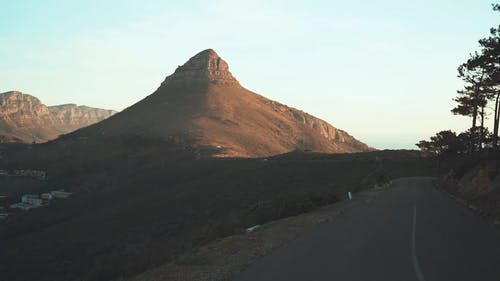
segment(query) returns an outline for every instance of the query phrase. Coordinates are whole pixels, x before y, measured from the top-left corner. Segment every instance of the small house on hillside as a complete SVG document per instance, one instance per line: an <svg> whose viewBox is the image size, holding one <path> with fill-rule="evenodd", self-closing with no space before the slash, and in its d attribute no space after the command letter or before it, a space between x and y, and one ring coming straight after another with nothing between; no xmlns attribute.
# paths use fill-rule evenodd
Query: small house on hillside
<svg viewBox="0 0 500 281"><path fill-rule="evenodd" d="M41 180L45 180L47 179L47 175L45 171L37 170L14 170L13 173L14 176L23 177L30 177L35 178Z"/></svg>
<svg viewBox="0 0 500 281"><path fill-rule="evenodd" d="M35 206L39 206L43 203L41 198L37 195L31 194L26 194L21 197L21 202L27 204Z"/></svg>
<svg viewBox="0 0 500 281"><path fill-rule="evenodd" d="M24 203L20 202L22 203L17 203L10 205L10 208L13 209L20 209L25 211L38 207L38 206L30 204Z"/></svg>
<svg viewBox="0 0 500 281"><path fill-rule="evenodd" d="M54 199L55 198L64 199L69 197L73 193L57 190L59 191L51 191L50 193Z"/></svg>
<svg viewBox="0 0 500 281"><path fill-rule="evenodd" d="M53 195L50 193L42 193L40 196L41 199L45 202L45 201L49 201L53 199Z"/></svg>

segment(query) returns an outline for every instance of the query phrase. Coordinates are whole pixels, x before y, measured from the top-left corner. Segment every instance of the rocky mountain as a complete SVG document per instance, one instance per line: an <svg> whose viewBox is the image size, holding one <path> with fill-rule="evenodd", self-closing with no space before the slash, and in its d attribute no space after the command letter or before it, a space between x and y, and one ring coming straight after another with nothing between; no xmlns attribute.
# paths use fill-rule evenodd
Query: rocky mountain
<svg viewBox="0 0 500 281"><path fill-rule="evenodd" d="M85 106L79 106L75 104L66 104L62 105L50 106L49 109L51 113L55 118L56 122L61 126L65 126L71 131L99 122L107 118L116 113L116 111L112 110L102 109Z"/></svg>
<svg viewBox="0 0 500 281"><path fill-rule="evenodd" d="M0 93L0 142L43 142L57 138L58 136L95 123L103 120L116 113L115 111L88 107L86 106L78 106L74 104L69 104L53 106L46 106L36 97L16 91L9 91L11 92Z"/></svg>
<svg viewBox="0 0 500 281"><path fill-rule="evenodd" d="M212 50L208 49L199 53L177 68L173 74L167 77L155 92L136 104L100 123L78 131L74 135L81 139L98 138L118 136L123 137L135 137L171 140L190 147L215 149L217 157L261 157L289 152L297 149L332 153L359 152L373 150L344 131L336 128L324 121L302 111L268 99L242 87L229 70L228 64Z"/></svg>

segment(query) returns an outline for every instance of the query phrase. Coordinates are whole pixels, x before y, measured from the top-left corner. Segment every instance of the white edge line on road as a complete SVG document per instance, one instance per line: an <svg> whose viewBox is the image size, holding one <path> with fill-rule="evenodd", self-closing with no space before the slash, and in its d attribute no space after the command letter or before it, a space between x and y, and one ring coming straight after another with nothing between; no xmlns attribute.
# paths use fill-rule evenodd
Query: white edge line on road
<svg viewBox="0 0 500 281"><path fill-rule="evenodd" d="M417 278L420 281L425 281L424 277L419 265L416 252L416 220L417 208L416 203L415 201L414 208L413 220L412 239L412 260L415 272L416 272Z"/></svg>

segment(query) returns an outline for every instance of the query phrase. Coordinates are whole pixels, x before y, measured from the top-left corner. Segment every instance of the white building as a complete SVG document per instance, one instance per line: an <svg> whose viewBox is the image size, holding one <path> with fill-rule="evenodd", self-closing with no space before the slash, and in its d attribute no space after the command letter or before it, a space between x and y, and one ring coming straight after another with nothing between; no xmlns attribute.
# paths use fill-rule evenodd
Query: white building
<svg viewBox="0 0 500 281"><path fill-rule="evenodd" d="M40 179L38 180L43 180L47 179L47 175L45 171L37 170L14 170L13 172L14 176L26 177L30 177Z"/></svg>
<svg viewBox="0 0 500 281"><path fill-rule="evenodd" d="M21 201L23 203L35 206L38 206L42 205L42 200L38 195L28 194L27 194L22 196Z"/></svg>
<svg viewBox="0 0 500 281"><path fill-rule="evenodd" d="M10 204L10 208L15 209L28 210L38 207L38 206L33 205L25 203L16 203L11 205Z"/></svg>
<svg viewBox="0 0 500 281"><path fill-rule="evenodd" d="M52 198L57 198L64 199L70 197L72 193L67 192L63 191L59 191L61 190L57 191L51 191L50 194L54 197Z"/></svg>
<svg viewBox="0 0 500 281"><path fill-rule="evenodd" d="M41 199L45 201L49 201L53 199L53 195L50 193L42 193L40 196Z"/></svg>

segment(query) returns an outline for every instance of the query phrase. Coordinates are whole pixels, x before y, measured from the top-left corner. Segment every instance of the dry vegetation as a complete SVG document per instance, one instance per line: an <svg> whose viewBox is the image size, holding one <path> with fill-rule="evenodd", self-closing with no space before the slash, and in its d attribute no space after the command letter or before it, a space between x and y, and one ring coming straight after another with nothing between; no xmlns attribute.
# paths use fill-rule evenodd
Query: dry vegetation
<svg viewBox="0 0 500 281"><path fill-rule="evenodd" d="M68 153L51 143L37 146L30 150L22 147L7 151L1 165L14 168L22 164L49 170L48 188L64 188L75 193L71 199L14 218L0 226L0 239L4 245L0 254L0 271L7 280L55 280L107 280L118 277L134 275L169 261L175 260L187 252L222 237L243 232L246 227L305 212L344 199L346 191L358 191L400 176L431 174L435 165L432 159L423 157L420 153L408 151L386 151L356 154L341 154L335 155L297 152L269 158L247 159L216 159L208 157L197 160L194 151L185 148L173 149L164 143L140 138L113 144L108 147L102 145L79 147L79 143L67 146ZM84 157L91 152L101 158Z"/></svg>
<svg viewBox="0 0 500 281"><path fill-rule="evenodd" d="M441 181L441 187L478 213L480 215L496 224L500 224L500 188L500 167L498 162L500 155L498 151L485 151L478 153L472 155L458 156L451 156L447 159L443 159L441 167L444 175Z"/></svg>
<svg viewBox="0 0 500 281"><path fill-rule="evenodd" d="M362 191L354 194L353 200L347 200L322 207L310 212L266 223L250 233L238 233L209 243L184 254L173 261L147 271L131 278L121 278L116 281L158 281L162 280L175 281L191 280L190 281L232 280L236 275L258 259L283 246L321 224L329 222L349 211L353 207L362 204L369 204L379 196L390 190L392 185L388 184L380 187Z"/></svg>

